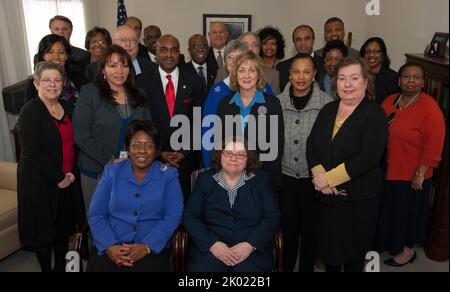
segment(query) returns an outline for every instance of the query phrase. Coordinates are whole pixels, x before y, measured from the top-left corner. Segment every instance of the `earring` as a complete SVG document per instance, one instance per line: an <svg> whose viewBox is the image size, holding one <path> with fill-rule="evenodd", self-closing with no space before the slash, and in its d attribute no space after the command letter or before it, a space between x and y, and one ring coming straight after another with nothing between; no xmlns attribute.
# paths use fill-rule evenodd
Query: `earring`
<svg viewBox="0 0 450 292"><path fill-rule="evenodd" d="M102 75L104 76L104 80L107 81L107 79L106 75Z"/></svg>

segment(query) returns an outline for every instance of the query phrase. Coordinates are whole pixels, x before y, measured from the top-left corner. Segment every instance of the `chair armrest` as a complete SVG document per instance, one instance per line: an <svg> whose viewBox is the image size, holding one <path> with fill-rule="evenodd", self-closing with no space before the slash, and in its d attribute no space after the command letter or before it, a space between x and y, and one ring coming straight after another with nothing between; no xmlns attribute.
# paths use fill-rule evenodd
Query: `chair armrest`
<svg viewBox="0 0 450 292"><path fill-rule="evenodd" d="M12 191L17 191L17 163L6 162L4 161L0 161L0 188L5 189Z"/></svg>
<svg viewBox="0 0 450 292"><path fill-rule="evenodd" d="M174 270L176 272L186 272L187 270L187 265L186 261L187 253L187 249L188 235L184 228L183 227L179 227L175 232L173 236L172 249L173 254Z"/></svg>

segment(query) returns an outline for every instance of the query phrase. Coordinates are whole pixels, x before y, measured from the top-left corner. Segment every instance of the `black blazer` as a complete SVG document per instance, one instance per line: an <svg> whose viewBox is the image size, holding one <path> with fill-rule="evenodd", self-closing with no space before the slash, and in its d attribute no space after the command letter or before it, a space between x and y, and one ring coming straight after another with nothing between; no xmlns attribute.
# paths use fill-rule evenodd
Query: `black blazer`
<svg viewBox="0 0 450 292"><path fill-rule="evenodd" d="M381 105L386 98L392 94L400 92L400 88L398 84L398 75L395 71L388 67L382 67L379 73L375 75L374 84L375 82L375 88L376 102Z"/></svg>
<svg viewBox="0 0 450 292"><path fill-rule="evenodd" d="M62 171L63 158L61 137L54 120L50 115L45 105L38 97L28 103L22 108L17 125L21 150L20 159L18 163L18 189L19 223L20 239L24 245L32 246L38 242L53 243L56 235L59 239L67 237L74 233L76 225L80 226L84 221L84 209L79 180L79 176L75 161L73 172L76 177L77 181L68 188L63 190L59 189L57 184L63 180L65 175ZM71 116L70 104L60 101L67 115Z"/></svg>
<svg viewBox="0 0 450 292"><path fill-rule="evenodd" d="M273 266L273 246L272 241L279 226L280 218L280 213L277 206L276 194L270 190L267 174L261 170L257 171L253 178L245 182L245 185L238 189L234 207L230 208L227 191L220 186L213 177L215 173L212 169L199 176L194 190L189 199L184 215L183 223L192 241L189 250L189 261L206 266L214 257L209 249L215 242L220 241L230 246L246 241L257 249L246 259L269 271Z"/></svg>
<svg viewBox="0 0 450 292"><path fill-rule="evenodd" d="M217 70L218 72L219 68L217 61L215 57L214 51L212 47L210 47L207 58L206 62L208 67L208 74L210 74L214 76L214 80L215 80L217 75ZM223 50L224 52L224 49Z"/></svg>
<svg viewBox="0 0 450 292"><path fill-rule="evenodd" d="M207 75L209 76L206 76L207 82L206 92L209 92L210 89L215 82L215 76L210 72L213 70L210 65L211 64L205 63L206 65ZM181 66L181 68L192 72L198 75L198 73L191 61Z"/></svg>
<svg viewBox="0 0 450 292"><path fill-rule="evenodd" d="M261 113L267 117L266 122L266 141L270 141L273 139L270 134L270 129L274 127L271 123L269 116L274 115L276 116L278 125L276 126L278 136L277 142L278 152L275 160L263 162L263 168L269 175L271 182L272 189L277 193L282 187L282 175L281 164L284 148L284 120L281 105L279 99L264 93L266 104L256 104L251 108L251 113L256 119L256 131L258 132L260 125L258 117ZM222 137L225 137L225 116L230 115L235 116L240 115L240 108L234 104L229 104L233 96L223 97L219 104L217 114L222 122ZM260 145L255 145L257 153L269 153L269 150L261 150ZM247 127L244 134L246 139L249 139L248 127ZM257 140L253 142L257 144Z"/></svg>
<svg viewBox="0 0 450 292"><path fill-rule="evenodd" d="M289 82L289 70L295 57L293 57L280 63L276 66L276 70L280 71L279 72L280 86L280 92L283 92L287 83ZM316 68L317 72L315 78L316 82L320 82L320 80L323 80L324 72L324 66L323 59L317 55L315 54L313 58L313 60L315 63Z"/></svg>
<svg viewBox="0 0 450 292"><path fill-rule="evenodd" d="M386 146L387 136L387 119L385 113L380 106L366 98L360 104L346 120L339 131L332 140L332 136L339 105L339 100L327 104L320 112L309 136L307 142L307 158L309 169L321 164L328 171L345 162L346 171L352 180L338 187L338 189L345 189L348 194L348 198L353 201L358 201L378 196L381 188L382 179L382 175L380 167L380 162ZM334 198L334 196L321 196L325 199Z"/></svg>
<svg viewBox="0 0 450 292"><path fill-rule="evenodd" d="M157 125L161 132L163 143L163 151L172 151L170 144L170 138L173 132L179 128L170 128L170 116L167 105L165 93L158 67L151 68L153 69L142 74L145 81L144 90L148 105L150 109L152 117L152 121ZM173 115L182 115L187 116L191 124L191 133L192 135L193 108L202 106L205 95L204 84L196 74L186 70L180 69L177 92L174 111ZM192 152L185 149L182 153L186 156Z"/></svg>

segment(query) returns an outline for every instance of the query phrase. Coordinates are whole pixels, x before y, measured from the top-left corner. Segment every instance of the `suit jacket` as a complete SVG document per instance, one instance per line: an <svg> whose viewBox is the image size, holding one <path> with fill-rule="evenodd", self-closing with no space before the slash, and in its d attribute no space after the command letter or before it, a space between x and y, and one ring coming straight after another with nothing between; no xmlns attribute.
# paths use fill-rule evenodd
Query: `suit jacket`
<svg viewBox="0 0 450 292"><path fill-rule="evenodd" d="M143 73L148 71L152 68L156 68L156 64L152 62L148 59L142 58L138 56L137 59L138 62L142 73L138 75L136 75L135 82L136 86L142 89L143 89L145 85L145 81L143 78ZM98 68L99 64L97 61L86 66L85 72L85 76L89 81L90 82L95 82L97 75Z"/></svg>
<svg viewBox="0 0 450 292"><path fill-rule="evenodd" d="M219 185L213 176L216 171L210 170L199 176L184 213L183 223L192 241L189 250L189 262L206 264L215 257L208 249L216 242L220 241L231 247L242 242L247 242L257 249L246 259L267 270L273 268L273 246L272 241L279 226L280 215L275 194L271 189L268 183L269 179L266 173L260 170L238 190L233 208L230 207L227 191Z"/></svg>
<svg viewBox="0 0 450 292"><path fill-rule="evenodd" d="M163 151L172 151L170 144L170 137L177 128L171 128L170 123L171 119L167 105L165 93L158 67L155 67L143 74L145 82L144 91L146 96L147 102L151 112L153 122L160 128L163 144ZM180 68L177 92L173 116L182 115L188 118L191 124L191 133L192 135L193 108L202 106L205 95L204 83L200 79L197 74ZM190 154L191 150L183 150L182 153L186 156ZM189 148L192 149L192 143Z"/></svg>
<svg viewBox="0 0 450 292"><path fill-rule="evenodd" d="M32 246L38 243L54 243L55 237L60 238L68 237L74 233L76 225L80 226L84 221L84 209L77 167L72 170L77 179L76 183L63 190L56 185L65 178L62 167L63 161L63 153L61 136L53 118L40 98L34 98L22 108L17 125L21 147L21 153L18 165L18 203L19 211L18 218L19 222L20 238L24 245ZM60 101L67 115L71 117L71 106L64 101ZM58 225L56 219L63 220Z"/></svg>
<svg viewBox="0 0 450 292"><path fill-rule="evenodd" d="M293 57L289 59L280 63L276 66L276 68L279 72L280 84L280 91L284 91L286 85L289 81L289 70L295 57ZM324 68L323 59L317 55L315 53L313 59L315 63L316 68L317 72L315 78L316 81L319 82L323 79L324 71L325 73Z"/></svg>
<svg viewBox="0 0 450 292"><path fill-rule="evenodd" d="M211 46L208 52L208 56L206 62L208 66L208 68L211 68L211 71L208 73L214 75L214 80L216 80L217 72L219 69L219 67L217 61L215 57L214 51L212 47Z"/></svg>
<svg viewBox="0 0 450 292"><path fill-rule="evenodd" d="M131 167L131 160L126 160L122 162L106 166L105 171L94 194L89 211L89 223L95 244L101 256L110 245L130 242L143 243L151 248L154 253L158 254L163 251L181 221L183 209L183 198L178 179L178 171L172 167L166 167L157 160L153 161L147 174L141 183L137 183ZM134 194L139 194L138 198ZM137 212L135 217L134 212Z"/></svg>
<svg viewBox="0 0 450 292"><path fill-rule="evenodd" d="M209 76L206 76L207 81L206 92L209 92L213 84L214 86L214 76L211 72L212 69L208 63L205 63L207 67L207 75ZM198 75L198 73L193 64L192 61L189 62L183 65L182 66L181 68L192 72Z"/></svg>
<svg viewBox="0 0 450 292"><path fill-rule="evenodd" d="M80 149L78 162L81 169L87 171L94 173L101 173L104 167L114 156L119 150L119 145L121 122L121 115L112 103L101 97L99 89L94 82L83 87L76 105L73 116L74 136L75 142ZM151 120L150 112L147 106L144 104L136 107L131 107L131 114L132 120Z"/></svg>
<svg viewBox="0 0 450 292"><path fill-rule="evenodd" d="M278 135L278 140L275 142L278 148L278 152L275 160L263 162L263 168L269 175L272 188L275 192L279 191L282 187L282 176L281 161L284 149L284 122L282 108L279 99L264 93L265 104L260 104L256 103L252 108L250 114L254 116L256 120L256 133L258 133L261 126L258 117L260 115L265 115L267 119L265 120L266 124L266 140L270 141L275 138L270 135L270 130L275 127ZM234 95L222 98L218 106L217 115L222 120L222 137L225 137L225 116L228 115L236 116L240 115L240 109L235 103L229 104ZM275 149L261 150L260 145L256 145L256 149L257 153L267 153L271 150ZM269 116L274 115L277 117L277 126L272 125ZM245 137L249 140L248 125L245 129Z"/></svg>

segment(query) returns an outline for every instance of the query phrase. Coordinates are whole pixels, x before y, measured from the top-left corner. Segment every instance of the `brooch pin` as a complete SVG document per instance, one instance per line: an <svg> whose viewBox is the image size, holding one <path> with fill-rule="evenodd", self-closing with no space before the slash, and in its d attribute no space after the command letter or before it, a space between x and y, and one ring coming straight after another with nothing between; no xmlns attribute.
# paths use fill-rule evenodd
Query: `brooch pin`
<svg viewBox="0 0 450 292"><path fill-rule="evenodd" d="M186 85L183 85L183 89L186 89L187 88Z"/></svg>
<svg viewBox="0 0 450 292"><path fill-rule="evenodd" d="M166 164L162 164L164 165L161 165L160 170L162 172L166 172L168 168Z"/></svg>
<svg viewBox="0 0 450 292"><path fill-rule="evenodd" d="M266 115L268 111L266 107L264 106L260 106L258 109L258 114L261 115Z"/></svg>
<svg viewBox="0 0 450 292"><path fill-rule="evenodd" d="M217 93L221 92L221 90L220 86L216 86L214 89L215 92Z"/></svg>

